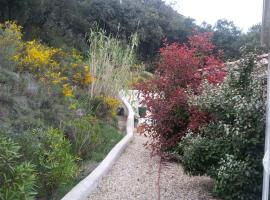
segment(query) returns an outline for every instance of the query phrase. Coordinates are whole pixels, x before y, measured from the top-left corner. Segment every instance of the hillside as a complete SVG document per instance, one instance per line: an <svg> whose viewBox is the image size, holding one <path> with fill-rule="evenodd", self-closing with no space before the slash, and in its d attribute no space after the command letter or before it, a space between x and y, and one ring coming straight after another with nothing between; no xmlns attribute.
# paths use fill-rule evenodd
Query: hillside
<svg viewBox="0 0 270 200"><path fill-rule="evenodd" d="M186 38L191 33L194 26L192 19L183 16L179 14L161 0L124 0L121 4L119 0L50 0L52 1L38 0L35 1L29 0L22 1L18 0L0 1L0 23L9 20L14 20L24 27L24 35L25 39L39 39L53 46L60 47L74 47L82 51L87 51L87 45L86 34L95 24L121 39L127 40L134 32L138 33L140 39L139 44L139 54L141 58L146 59L155 55L160 46L162 38L167 37L169 41L174 41L183 42Z"/></svg>

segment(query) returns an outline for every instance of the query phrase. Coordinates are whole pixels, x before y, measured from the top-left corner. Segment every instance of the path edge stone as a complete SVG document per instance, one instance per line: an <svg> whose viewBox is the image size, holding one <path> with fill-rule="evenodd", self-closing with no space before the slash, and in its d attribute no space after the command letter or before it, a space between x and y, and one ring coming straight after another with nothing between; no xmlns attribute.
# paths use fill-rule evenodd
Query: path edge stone
<svg viewBox="0 0 270 200"><path fill-rule="evenodd" d="M123 151L127 146L133 138L134 124L134 112L131 105L129 103L123 94L124 93L120 93L119 95L122 101L126 107L128 111L128 116L126 124L126 134L124 138L114 146L114 147L107 155L104 159L92 173L91 173L68 192L62 199L63 200L84 200L95 190L98 185L99 181L108 173L122 153Z"/></svg>

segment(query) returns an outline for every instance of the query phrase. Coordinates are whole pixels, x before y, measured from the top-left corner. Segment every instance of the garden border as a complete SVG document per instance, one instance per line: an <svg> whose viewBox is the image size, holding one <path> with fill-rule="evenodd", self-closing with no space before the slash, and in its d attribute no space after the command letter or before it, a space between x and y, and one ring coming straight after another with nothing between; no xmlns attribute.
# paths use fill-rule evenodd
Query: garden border
<svg viewBox="0 0 270 200"><path fill-rule="evenodd" d="M128 116L126 124L126 134L124 138L114 146L114 147L107 155L104 160L100 163L96 169L80 182L61 199L63 200L83 200L87 198L94 190L98 185L99 181L105 176L112 167L113 165L120 156L123 151L129 143L133 138L134 124L134 112L132 108L132 107L122 93L120 97L122 101L126 107L128 111Z"/></svg>

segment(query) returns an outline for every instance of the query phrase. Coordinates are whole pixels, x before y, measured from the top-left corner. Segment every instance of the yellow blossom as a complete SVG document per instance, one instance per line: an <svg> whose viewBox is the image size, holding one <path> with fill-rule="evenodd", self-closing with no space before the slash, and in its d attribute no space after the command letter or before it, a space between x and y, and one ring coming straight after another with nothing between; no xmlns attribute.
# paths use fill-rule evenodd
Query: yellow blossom
<svg viewBox="0 0 270 200"><path fill-rule="evenodd" d="M63 81L67 81L68 79L68 77L65 77L65 76L60 79Z"/></svg>
<svg viewBox="0 0 270 200"><path fill-rule="evenodd" d="M75 157L76 162L77 161L81 161L83 159L78 155L76 156ZM80 154L80 153L79 152L79 154Z"/></svg>
<svg viewBox="0 0 270 200"><path fill-rule="evenodd" d="M90 67L86 65L85 64L84 69L85 72L89 72L90 71Z"/></svg>
<svg viewBox="0 0 270 200"><path fill-rule="evenodd" d="M57 80L53 80L52 82L53 84L57 84L61 82L60 81L59 79Z"/></svg>
<svg viewBox="0 0 270 200"><path fill-rule="evenodd" d="M120 105L120 101L119 100L109 96L101 96L97 98L99 99L105 103L108 107L109 113L113 116L117 115L116 114L116 110L119 105Z"/></svg>
<svg viewBox="0 0 270 200"><path fill-rule="evenodd" d="M75 110L77 107L77 105L73 103L74 104L70 104L69 107L70 110Z"/></svg>
<svg viewBox="0 0 270 200"><path fill-rule="evenodd" d="M63 95L67 97L72 97L73 96L72 91L72 89L67 85L69 84L64 84L63 87Z"/></svg>
<svg viewBox="0 0 270 200"><path fill-rule="evenodd" d="M108 105L110 106L108 107L114 108L115 106L115 108L120 105L120 101L119 100L112 97L107 96L103 98L105 103Z"/></svg>
<svg viewBox="0 0 270 200"><path fill-rule="evenodd" d="M88 73L84 75L82 81L81 79L81 84L86 85L88 85L92 83L93 81L93 80L92 76Z"/></svg>

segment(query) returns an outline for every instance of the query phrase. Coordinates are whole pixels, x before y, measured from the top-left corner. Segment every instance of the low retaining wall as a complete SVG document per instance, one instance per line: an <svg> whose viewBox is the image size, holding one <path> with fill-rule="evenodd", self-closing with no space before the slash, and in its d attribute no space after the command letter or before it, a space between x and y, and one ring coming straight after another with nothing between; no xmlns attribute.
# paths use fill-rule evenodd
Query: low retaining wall
<svg viewBox="0 0 270 200"><path fill-rule="evenodd" d="M119 157L123 151L132 139L133 138L134 124L134 113L132 107L124 96L121 96L122 101L126 107L128 111L128 116L127 120L126 133L125 137L118 143L115 146L104 159L95 170L80 182L68 193L61 199L63 200L82 200L87 199L87 198L93 191L97 186L102 177L105 176Z"/></svg>

